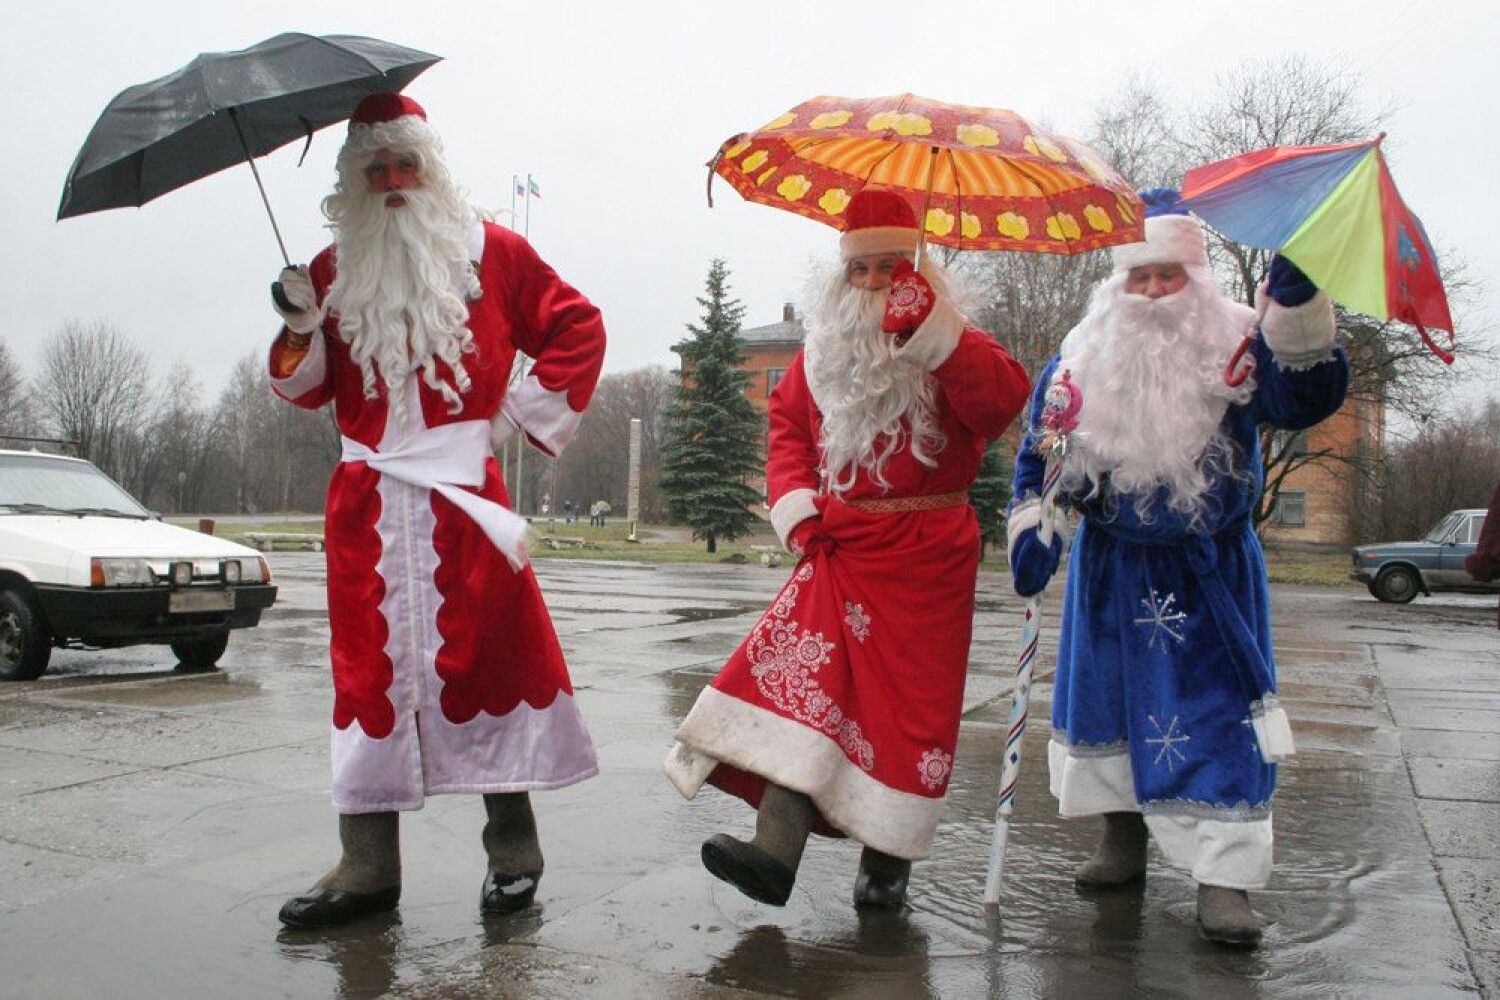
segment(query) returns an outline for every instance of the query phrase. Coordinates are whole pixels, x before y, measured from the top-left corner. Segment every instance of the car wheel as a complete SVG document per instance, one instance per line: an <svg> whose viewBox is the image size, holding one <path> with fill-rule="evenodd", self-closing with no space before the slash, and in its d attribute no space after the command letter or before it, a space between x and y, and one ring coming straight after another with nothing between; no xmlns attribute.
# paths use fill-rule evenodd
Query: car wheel
<svg viewBox="0 0 1500 1000"><path fill-rule="evenodd" d="M1420 588L1420 582L1414 571L1405 566L1391 566L1380 571L1375 580L1372 588L1375 595L1381 601L1392 603L1408 603L1416 596Z"/></svg>
<svg viewBox="0 0 1500 1000"><path fill-rule="evenodd" d="M206 672L212 670L225 651L229 637L227 630L201 639L171 643L170 649L180 660L175 668L178 672L187 673Z"/></svg>
<svg viewBox="0 0 1500 1000"><path fill-rule="evenodd" d="M29 680L40 676L45 672L51 653L51 639L33 607L26 597L12 589L0 590L0 680Z"/></svg>

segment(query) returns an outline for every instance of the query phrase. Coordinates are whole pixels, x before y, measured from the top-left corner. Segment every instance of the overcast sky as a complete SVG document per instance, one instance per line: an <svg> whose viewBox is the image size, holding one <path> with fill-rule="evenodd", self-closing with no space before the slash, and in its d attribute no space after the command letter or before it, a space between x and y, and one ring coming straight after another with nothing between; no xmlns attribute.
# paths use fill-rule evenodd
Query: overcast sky
<svg viewBox="0 0 1500 1000"><path fill-rule="evenodd" d="M533 174L543 194L531 207L530 238L546 260L602 307L610 335L607 371L675 361L668 349L692 319L710 257L725 256L749 326L779 320L781 302L798 297L811 256L832 253L835 231L792 215L745 202L719 182L714 210L704 204L705 164L725 137L760 125L817 93L865 97L908 91L945 101L1008 108L1074 136L1088 132L1092 108L1133 72L1149 73L1173 102L1207 93L1216 74L1241 59L1303 54L1361 75L1370 107L1393 107L1386 149L1399 187L1438 245L1461 248L1488 287L1470 321L1500 328L1500 131L1494 129L1500 25L1490 2L1268 2L1104 3L910 2L631 3L279 2L236 3L48 0L8 19L0 65L9 138L0 202L1 335L33 374L45 339L68 319L106 320L156 353L159 365L188 367L216 395L237 359L263 347L278 326L265 293L281 262L248 168L236 167L137 208L54 221L64 176L94 120L117 91L174 70L200 51L237 49L283 31L372 35L446 57L408 87L444 138L451 167L479 205L506 211L512 174ZM327 241L316 204L331 186L340 130L319 132L302 168L292 145L259 162L293 259L306 261ZM1472 378L1461 395L1485 394Z"/></svg>

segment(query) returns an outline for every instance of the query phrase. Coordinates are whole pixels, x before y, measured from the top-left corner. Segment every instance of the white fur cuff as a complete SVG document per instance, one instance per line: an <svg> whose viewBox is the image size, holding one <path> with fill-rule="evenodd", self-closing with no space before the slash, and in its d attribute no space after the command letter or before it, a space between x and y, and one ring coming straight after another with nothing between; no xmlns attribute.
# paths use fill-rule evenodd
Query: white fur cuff
<svg viewBox="0 0 1500 1000"><path fill-rule="evenodd" d="M840 251L842 259L846 261L859 257L875 254L890 253L914 254L918 243L918 231L914 228L895 226L878 226L845 232L840 238Z"/></svg>
<svg viewBox="0 0 1500 1000"><path fill-rule="evenodd" d="M894 357L904 362L916 365L930 372L942 365L956 349L965 325L964 317L950 301L940 297L936 301L930 314L911 336L907 343L894 351Z"/></svg>
<svg viewBox="0 0 1500 1000"><path fill-rule="evenodd" d="M788 538L791 531L795 526L810 517L818 516L818 510L812 500L818 495L813 489L799 488L790 491L778 499L773 505L770 512L772 527L783 547L788 547Z"/></svg>
<svg viewBox="0 0 1500 1000"><path fill-rule="evenodd" d="M526 379L505 397L502 413L528 434L534 444L545 453L554 457L561 453L573 436L581 420L582 414L571 410L565 390L549 390L533 375L528 375Z"/></svg>
<svg viewBox="0 0 1500 1000"><path fill-rule="evenodd" d="M1040 523L1041 513L1040 499L1033 498L1023 502L1012 509L1007 519L1007 560L1011 561L1015 544L1019 536L1026 530L1038 527Z"/></svg>
<svg viewBox="0 0 1500 1000"><path fill-rule="evenodd" d="M490 444L493 451L500 451L515 435L519 431L519 427L513 419L502 410L490 422Z"/></svg>
<svg viewBox="0 0 1500 1000"><path fill-rule="evenodd" d="M1335 324L1331 301L1325 292L1320 291L1309 301L1299 306L1285 307L1268 298L1263 286L1259 293L1265 311L1261 324L1262 333L1279 366L1293 370L1301 370L1329 359L1334 342Z"/></svg>
<svg viewBox="0 0 1500 1000"><path fill-rule="evenodd" d="M327 361L323 334L319 331L313 331L307 351L295 369L285 378L270 378L270 384L275 393L285 399L292 401L323 385L327 371Z"/></svg>

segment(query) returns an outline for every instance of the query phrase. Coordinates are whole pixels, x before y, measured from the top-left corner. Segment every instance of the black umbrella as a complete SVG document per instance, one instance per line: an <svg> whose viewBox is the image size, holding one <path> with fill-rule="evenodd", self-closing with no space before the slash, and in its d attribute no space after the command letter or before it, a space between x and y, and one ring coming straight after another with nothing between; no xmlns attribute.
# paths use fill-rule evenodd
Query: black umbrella
<svg viewBox="0 0 1500 1000"><path fill-rule="evenodd" d="M297 139L311 140L312 132L348 118L359 100L370 93L398 91L441 57L365 36L285 33L238 51L202 54L168 76L124 90L112 100L93 127L68 174L57 219L118 207L136 207L168 192L245 160L250 164L284 259L290 263L253 159Z"/></svg>

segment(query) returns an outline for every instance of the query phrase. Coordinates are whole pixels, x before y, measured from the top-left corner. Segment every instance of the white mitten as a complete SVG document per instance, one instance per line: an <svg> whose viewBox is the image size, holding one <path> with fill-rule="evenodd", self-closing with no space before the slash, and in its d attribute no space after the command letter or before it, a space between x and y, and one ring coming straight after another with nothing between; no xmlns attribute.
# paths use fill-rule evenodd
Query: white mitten
<svg viewBox="0 0 1500 1000"><path fill-rule="evenodd" d="M322 312L317 306L316 292L306 266L284 268L279 276L277 285L273 285L273 307L289 329L298 334L307 335L317 329L322 320Z"/></svg>

